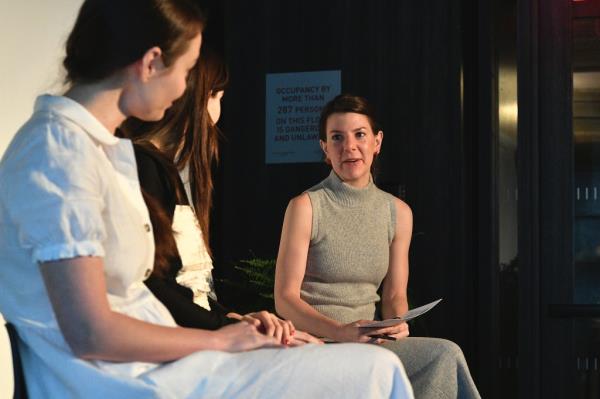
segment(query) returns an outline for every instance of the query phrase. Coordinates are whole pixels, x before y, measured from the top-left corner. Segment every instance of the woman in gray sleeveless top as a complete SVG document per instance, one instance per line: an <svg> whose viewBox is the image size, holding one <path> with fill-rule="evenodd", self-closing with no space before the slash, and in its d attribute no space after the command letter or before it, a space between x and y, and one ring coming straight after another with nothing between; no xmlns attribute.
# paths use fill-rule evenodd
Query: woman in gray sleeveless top
<svg viewBox="0 0 600 399"><path fill-rule="evenodd" d="M340 95L327 104L322 111L320 123L320 143L332 171L326 179L290 201L284 220L276 271L275 298L277 311L301 329L316 335L341 342L369 342L378 344L395 352L403 362L417 398L480 398L461 349L450 341L442 339L408 337L409 329L406 323L376 331L367 331L357 327L375 319L375 304L381 300L381 315L385 320L407 312L408 253L412 231L412 212L406 203L376 187L371 176L371 165L381 149L383 132L376 126L371 109L364 98L348 95ZM369 335L376 333L391 336L394 341L374 338ZM383 282L381 299L377 290Z"/></svg>

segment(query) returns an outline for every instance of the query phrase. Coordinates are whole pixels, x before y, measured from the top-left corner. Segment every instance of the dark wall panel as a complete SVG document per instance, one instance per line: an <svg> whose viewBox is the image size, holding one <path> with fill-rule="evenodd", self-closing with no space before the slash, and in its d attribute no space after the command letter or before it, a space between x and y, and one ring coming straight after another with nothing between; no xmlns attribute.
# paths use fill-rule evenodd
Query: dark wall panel
<svg viewBox="0 0 600 399"><path fill-rule="evenodd" d="M424 325L415 327L422 333L453 338L468 352L472 350L474 323L472 293L475 276L471 256L474 243L466 241L465 204L472 194L464 179L465 169L464 139L461 127L461 28L460 2L441 0L426 2L387 1L265 1L252 2L224 1L225 49L231 72L231 85L225 94L222 126L226 137L220 171L216 224L220 226L214 240L218 263L224 269L233 261L250 257L251 252L260 257L276 257L283 214L288 201L326 176L329 170L323 163L278 165L265 165L265 74L338 69L342 71L342 90L366 96L375 106L385 133L381 163L381 172L377 179L379 186L397 195L403 195L413 210L415 223L411 257L411 274L408 293L415 305L444 296L443 305L427 317Z"/></svg>

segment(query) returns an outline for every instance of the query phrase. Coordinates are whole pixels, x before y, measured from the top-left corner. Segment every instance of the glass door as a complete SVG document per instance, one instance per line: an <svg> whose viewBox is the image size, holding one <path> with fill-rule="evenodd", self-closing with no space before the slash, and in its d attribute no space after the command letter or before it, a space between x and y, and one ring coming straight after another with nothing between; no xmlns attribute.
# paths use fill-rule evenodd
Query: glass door
<svg viewBox="0 0 600 399"><path fill-rule="evenodd" d="M586 2L574 2L574 10L572 23L573 39L572 79L573 85L573 179L574 183L573 192L574 213L573 218L573 311L573 354L571 367L576 369L575 398L600 398L600 317L600 239L600 18L598 5L590 1Z"/></svg>

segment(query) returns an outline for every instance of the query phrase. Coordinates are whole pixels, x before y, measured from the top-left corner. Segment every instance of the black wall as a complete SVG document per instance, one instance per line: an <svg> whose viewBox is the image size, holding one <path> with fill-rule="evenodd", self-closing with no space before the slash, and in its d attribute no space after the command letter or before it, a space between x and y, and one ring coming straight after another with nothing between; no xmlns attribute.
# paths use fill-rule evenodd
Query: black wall
<svg viewBox="0 0 600 399"><path fill-rule="evenodd" d="M318 182L328 174L328 167L319 163L265 165L265 74L340 69L342 76L342 91L364 95L375 105L385 134L381 159L381 172L376 180L380 187L404 198L414 212L414 223L409 288L410 301L416 305L442 297L445 301L424 319L425 323L414 327L413 333L451 338L461 345L476 373L475 347L477 328L475 317L477 235L473 232L474 197L472 183L474 151L472 131L465 133L462 122L461 81L464 36L460 1L437 0L431 1L261 1L245 2L226 0L219 5L224 21L224 49L231 73L231 84L225 95L221 127L227 137L222 147L222 162L219 170L213 241L217 264L223 274L234 261L254 256L272 258L276 257L282 220L289 199Z"/></svg>

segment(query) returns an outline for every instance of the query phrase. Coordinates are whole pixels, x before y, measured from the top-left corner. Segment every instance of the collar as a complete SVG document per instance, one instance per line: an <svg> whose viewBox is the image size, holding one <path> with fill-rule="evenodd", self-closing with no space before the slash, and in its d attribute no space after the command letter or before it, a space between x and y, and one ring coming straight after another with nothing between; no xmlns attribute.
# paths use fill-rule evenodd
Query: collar
<svg viewBox="0 0 600 399"><path fill-rule="evenodd" d="M103 125L83 106L79 103L67 97L50 95L40 95L36 100L34 108L34 112L49 112L58 114L80 126L89 135L96 141L103 145L116 145L121 141Z"/></svg>
<svg viewBox="0 0 600 399"><path fill-rule="evenodd" d="M349 207L355 207L372 197L376 189L371 174L369 178L369 182L365 188L356 188L342 181L332 169L329 176L324 181L324 187L331 198L342 205Z"/></svg>

